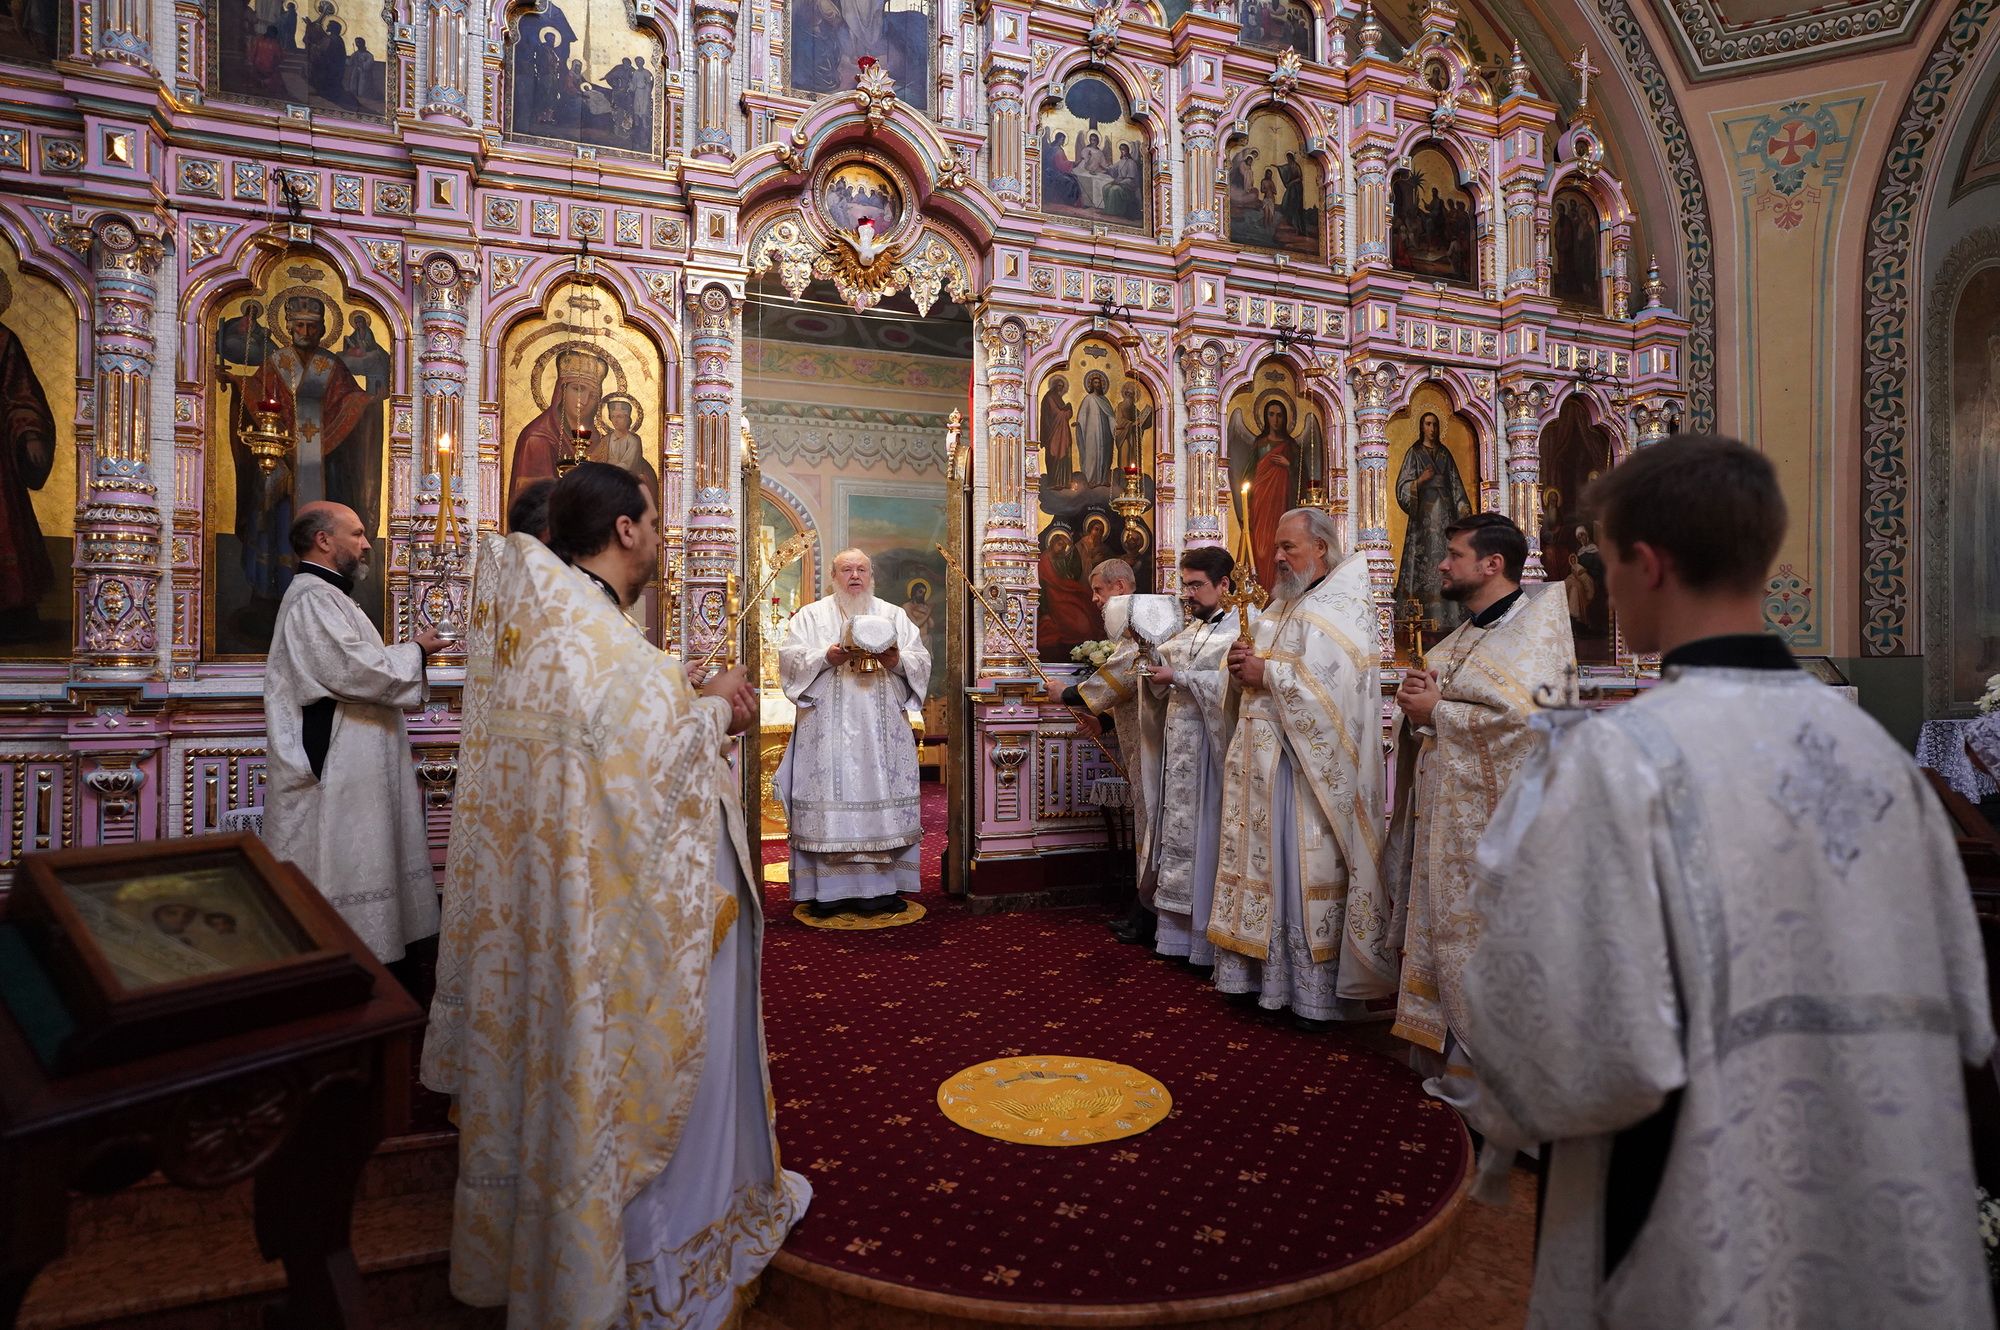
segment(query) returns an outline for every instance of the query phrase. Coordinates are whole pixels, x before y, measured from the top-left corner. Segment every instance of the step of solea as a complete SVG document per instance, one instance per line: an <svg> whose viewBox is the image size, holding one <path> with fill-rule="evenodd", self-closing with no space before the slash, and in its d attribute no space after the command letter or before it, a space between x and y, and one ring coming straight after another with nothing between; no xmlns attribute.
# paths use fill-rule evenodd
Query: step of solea
<svg viewBox="0 0 2000 1330"><path fill-rule="evenodd" d="M285 1285L282 1265L262 1259L253 1232L251 1182L211 1191L182 1190L156 1175L111 1196L71 1196L66 1256L44 1269L31 1289L18 1321L19 1330L70 1330L81 1327L131 1330L261 1330L263 1308L275 1301ZM458 1144L454 1133L446 1132L388 1140L365 1167L351 1226L355 1254L380 1330L500 1326L505 1317L462 1307L449 1298L445 1279Z"/></svg>

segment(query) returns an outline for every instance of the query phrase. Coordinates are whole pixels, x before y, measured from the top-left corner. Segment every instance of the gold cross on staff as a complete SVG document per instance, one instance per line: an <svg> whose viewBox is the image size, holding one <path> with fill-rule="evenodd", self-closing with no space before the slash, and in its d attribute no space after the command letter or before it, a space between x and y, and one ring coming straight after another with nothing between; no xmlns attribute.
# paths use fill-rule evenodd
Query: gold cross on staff
<svg viewBox="0 0 2000 1330"><path fill-rule="evenodd" d="M1221 595L1218 602L1225 608L1236 611L1239 618L1239 630L1238 641L1248 643L1254 640L1249 616L1252 609L1262 610L1270 601L1270 593L1258 583L1253 572L1246 572L1239 587ZM1239 568L1247 568L1248 564L1239 564Z"/></svg>

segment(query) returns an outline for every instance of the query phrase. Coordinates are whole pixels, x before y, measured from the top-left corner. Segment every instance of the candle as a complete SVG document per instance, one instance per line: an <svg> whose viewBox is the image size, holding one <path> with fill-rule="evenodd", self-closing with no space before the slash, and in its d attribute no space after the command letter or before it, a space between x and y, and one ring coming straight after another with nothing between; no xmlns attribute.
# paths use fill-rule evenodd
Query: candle
<svg viewBox="0 0 2000 1330"><path fill-rule="evenodd" d="M1249 546L1248 518L1251 483L1247 479L1240 484L1241 504L1239 508L1239 522L1238 561L1239 565L1250 566L1250 560L1247 553Z"/></svg>

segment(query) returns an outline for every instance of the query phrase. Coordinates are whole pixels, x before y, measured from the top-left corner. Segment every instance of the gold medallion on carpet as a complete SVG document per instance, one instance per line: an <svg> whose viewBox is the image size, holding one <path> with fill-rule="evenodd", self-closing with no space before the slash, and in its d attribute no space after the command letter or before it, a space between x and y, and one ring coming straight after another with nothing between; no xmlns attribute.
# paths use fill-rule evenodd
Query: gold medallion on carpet
<svg viewBox="0 0 2000 1330"><path fill-rule="evenodd" d="M812 915L807 904L801 903L795 906L793 917L802 923L815 928L852 931L877 930L914 923L925 917L926 911L924 906L914 901L907 901L903 910L893 914L863 915L847 913L821 918Z"/></svg>
<svg viewBox="0 0 2000 1330"><path fill-rule="evenodd" d="M1001 1058L976 1064L948 1078L938 1089L938 1107L952 1122L980 1134L1013 1143L1047 1146L1073 1146L1116 1140L1142 1133L1166 1118L1172 1106L1171 1095L1157 1079L1129 1066L1093 1058L1042 1055Z"/></svg>

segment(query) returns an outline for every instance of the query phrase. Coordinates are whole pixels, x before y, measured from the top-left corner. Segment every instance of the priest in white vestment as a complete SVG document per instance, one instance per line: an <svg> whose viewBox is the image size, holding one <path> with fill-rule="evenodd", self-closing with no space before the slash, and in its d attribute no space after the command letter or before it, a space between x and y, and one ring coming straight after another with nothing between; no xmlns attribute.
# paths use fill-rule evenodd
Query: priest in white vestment
<svg viewBox="0 0 2000 1330"><path fill-rule="evenodd" d="M1395 802L1384 869L1392 898L1402 903L1403 918L1391 928L1404 947L1394 1033L1418 1046L1414 1064L1430 1075L1429 1090L1450 1102L1463 1104L1475 1065L1465 1045L1462 969L1478 937L1468 903L1472 855L1499 799L1538 738L1527 722L1537 709L1537 689L1564 690L1576 664L1566 595L1544 584L1524 588L1519 581L1529 548L1524 532L1504 514L1480 511L1446 527L1447 555L1439 565L1441 596L1459 605L1467 617L1405 674L1397 693L1392 742Z"/></svg>
<svg viewBox="0 0 2000 1330"><path fill-rule="evenodd" d="M1478 850L1472 902L1483 929L1464 975L1469 1042L1479 1061L1472 1124L1500 1147L1550 1141L1529 1325L1543 1328L1983 1330L1994 1316L1977 1225L1963 1066L1988 1061L1995 1044L1979 934L1951 828L1915 763L1873 719L1798 668L1781 640L1764 632L1765 580L1785 527L1784 501L1769 461L1731 440L1682 436L1639 450L1592 488L1611 598L1632 649L1663 653L1661 685L1604 712L1552 712L1554 743L1519 772Z"/></svg>
<svg viewBox="0 0 2000 1330"><path fill-rule="evenodd" d="M1252 644L1234 643L1229 652L1234 720L1224 768L1222 836L1209 936L1217 948L1214 981L1219 990L1271 1010L1289 1007L1296 1023L1315 1030L1334 1020L1371 1018L1396 990L1396 948L1391 933L1392 906L1380 874L1384 777L1377 621L1365 556L1357 553L1336 564L1339 540L1330 518L1321 510L1301 508L1283 514L1276 532L1274 597Z"/></svg>
<svg viewBox="0 0 2000 1330"><path fill-rule="evenodd" d="M658 558L657 509L634 476L611 465L584 462L563 478L552 493L550 548L523 533L483 542L468 632L465 726L435 999L422 1062L424 1084L452 1096L460 1134L450 1267L452 1294L473 1306L507 1306L508 1325L544 1330L717 1330L736 1323L764 1268L810 1201L810 1185L780 1165L766 1073L758 984L762 913L743 866L750 860L726 740L755 722L755 693L736 669L692 690L679 661L654 649L625 617Z"/></svg>
<svg viewBox="0 0 2000 1330"><path fill-rule="evenodd" d="M894 913L906 908L900 893L920 890L920 779L915 738L932 665L922 634L902 608L875 596L871 561L864 552L850 548L832 560L833 591L791 616L779 652L780 682L798 711L793 733L776 776L776 788L788 816L792 898L821 918L840 913ZM854 622L871 616L894 643L885 650L865 651L855 645Z"/></svg>
<svg viewBox="0 0 2000 1330"><path fill-rule="evenodd" d="M1214 964L1214 947L1207 937L1220 846L1223 766L1228 740L1226 705L1231 680L1226 658L1239 633L1239 620L1219 600L1233 586L1234 558L1218 545L1189 550L1180 560L1181 585L1188 621L1182 631L1159 649L1160 660L1140 691L1142 740L1148 756L1149 804L1155 811L1141 887L1157 914L1156 951L1204 971Z"/></svg>
<svg viewBox="0 0 2000 1330"><path fill-rule="evenodd" d="M428 629L409 642L388 646L350 594L371 549L358 514L344 505L322 501L302 507L289 532L299 567L280 604L265 672L267 779L262 837L278 859L295 862L373 953L384 962L401 959L408 944L438 932L439 908L426 822L403 712L425 701L427 656L445 641Z"/></svg>

